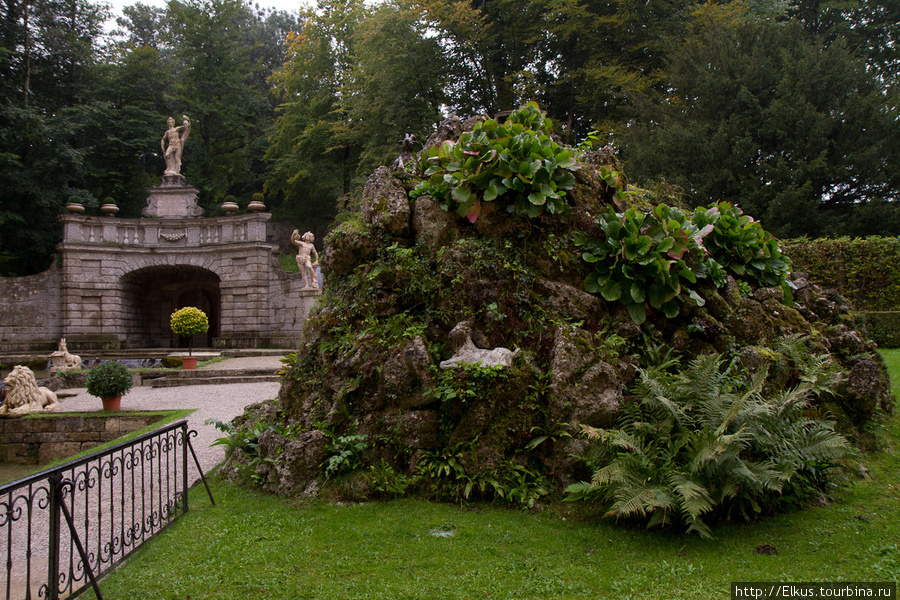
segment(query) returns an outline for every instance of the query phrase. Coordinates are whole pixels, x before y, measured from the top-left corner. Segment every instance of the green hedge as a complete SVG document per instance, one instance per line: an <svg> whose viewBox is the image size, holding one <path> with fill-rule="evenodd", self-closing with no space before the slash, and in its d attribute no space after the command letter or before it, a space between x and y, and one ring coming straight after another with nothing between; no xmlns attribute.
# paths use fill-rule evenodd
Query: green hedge
<svg viewBox="0 0 900 600"><path fill-rule="evenodd" d="M793 260L794 270L809 273L813 282L823 287L836 289L851 302L856 309L862 311L892 311L900 308L900 237L869 237L868 238L804 239L782 240L779 244L783 252Z"/></svg>
<svg viewBox="0 0 900 600"><path fill-rule="evenodd" d="M871 312L858 312L857 315L865 325L870 338L876 342L880 347L887 348L900 348L900 311L875 311Z"/></svg>

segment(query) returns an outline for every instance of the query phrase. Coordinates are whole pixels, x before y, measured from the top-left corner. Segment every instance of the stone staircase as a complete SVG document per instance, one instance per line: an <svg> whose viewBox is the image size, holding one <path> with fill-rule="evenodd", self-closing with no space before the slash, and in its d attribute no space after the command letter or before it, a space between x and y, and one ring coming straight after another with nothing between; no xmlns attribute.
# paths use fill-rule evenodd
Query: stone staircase
<svg viewBox="0 0 900 600"><path fill-rule="evenodd" d="M157 388L166 387L174 387L192 385L212 385L242 383L277 382L279 378L277 370L267 369L244 369L240 370L228 369L199 369L195 370L185 370L169 371L164 374L146 373L141 375L141 385Z"/></svg>

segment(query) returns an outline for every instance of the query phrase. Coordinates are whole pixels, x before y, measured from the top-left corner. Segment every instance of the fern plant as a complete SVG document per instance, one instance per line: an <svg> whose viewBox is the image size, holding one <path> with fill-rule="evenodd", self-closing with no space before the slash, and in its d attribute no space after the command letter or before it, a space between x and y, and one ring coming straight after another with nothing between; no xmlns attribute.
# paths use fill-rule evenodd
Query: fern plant
<svg viewBox="0 0 900 600"><path fill-rule="evenodd" d="M779 505L785 499L792 499L822 488L837 461L851 452L848 442L828 422L807 415L811 396L808 382L767 396L767 367L750 377L742 377L718 355L705 355L693 360L687 368L675 374L655 367L642 372L635 390L637 400L624 408L618 430L604 430L583 426L583 434L598 446L591 480L568 486L569 499L599 499L609 503L608 516L643 519L649 527L679 525L704 537L712 537L711 523L718 518L748 520Z"/></svg>

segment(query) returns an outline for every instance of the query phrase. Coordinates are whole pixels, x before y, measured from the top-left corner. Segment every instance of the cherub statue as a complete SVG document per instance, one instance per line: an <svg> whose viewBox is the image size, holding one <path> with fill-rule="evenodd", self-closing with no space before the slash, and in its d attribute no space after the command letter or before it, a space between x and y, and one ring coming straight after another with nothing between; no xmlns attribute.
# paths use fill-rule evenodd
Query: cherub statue
<svg viewBox="0 0 900 600"><path fill-rule="evenodd" d="M167 119L168 129L161 140L161 147L163 152L166 168L164 175L179 175L181 170L181 161L184 145L188 138L190 132L191 124L189 119L186 115L182 115L182 125L176 128L174 118L170 117ZM168 140L168 147L165 145Z"/></svg>
<svg viewBox="0 0 900 600"><path fill-rule="evenodd" d="M300 237L299 230L295 229L292 234L291 239L292 244L298 247L298 254L296 258L297 263L305 285L302 289L318 289L318 279L316 275L315 268L318 264L318 255L313 243L315 238L311 232L307 232ZM310 260L313 255L315 257L315 261Z"/></svg>

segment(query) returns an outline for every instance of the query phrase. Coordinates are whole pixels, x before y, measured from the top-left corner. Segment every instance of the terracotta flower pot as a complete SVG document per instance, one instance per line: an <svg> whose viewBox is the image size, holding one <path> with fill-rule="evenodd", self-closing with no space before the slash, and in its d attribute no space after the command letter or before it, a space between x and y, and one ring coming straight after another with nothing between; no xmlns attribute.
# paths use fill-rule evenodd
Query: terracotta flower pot
<svg viewBox="0 0 900 600"><path fill-rule="evenodd" d="M101 399L103 407L103 410L110 411L116 411L120 410L121 395L111 398L103 398Z"/></svg>
<svg viewBox="0 0 900 600"><path fill-rule="evenodd" d="M186 370L191 370L196 369L198 360L197 357L183 357L182 360L183 368Z"/></svg>

